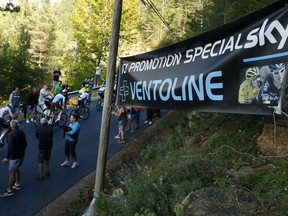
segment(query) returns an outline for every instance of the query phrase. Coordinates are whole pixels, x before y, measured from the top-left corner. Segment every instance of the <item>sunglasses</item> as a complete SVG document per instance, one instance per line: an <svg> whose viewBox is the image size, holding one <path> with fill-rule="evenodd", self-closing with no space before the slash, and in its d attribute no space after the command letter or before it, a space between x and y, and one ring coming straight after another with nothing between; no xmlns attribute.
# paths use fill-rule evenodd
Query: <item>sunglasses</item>
<svg viewBox="0 0 288 216"><path fill-rule="evenodd" d="M272 71L271 73L274 75L279 75L281 72L281 74L286 70L283 69L279 71Z"/></svg>

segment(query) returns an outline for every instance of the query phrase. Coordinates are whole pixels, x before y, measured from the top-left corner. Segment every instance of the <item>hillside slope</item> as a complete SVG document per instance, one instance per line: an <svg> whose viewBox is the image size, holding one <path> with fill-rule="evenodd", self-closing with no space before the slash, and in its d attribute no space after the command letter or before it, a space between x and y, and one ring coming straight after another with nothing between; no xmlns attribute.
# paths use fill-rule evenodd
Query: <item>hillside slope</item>
<svg viewBox="0 0 288 216"><path fill-rule="evenodd" d="M278 127L278 142L281 128L283 138L281 142L273 143L274 130L272 117L242 115L183 112L170 112L168 118L164 118L151 128L150 133L154 132L153 136L140 137L146 148L140 151L131 151L122 155L122 159L117 160L107 175L106 194L98 198L96 208L99 215L220 215L286 215L288 208L287 182L288 178L287 172L288 164L282 150L279 146L286 146L283 141L287 140L286 129ZM281 155L271 149L280 149ZM262 145L261 141L266 140L266 144ZM265 134L261 134L265 125ZM130 143L136 148L137 144ZM269 152L269 156L262 154Z"/></svg>
<svg viewBox="0 0 288 216"><path fill-rule="evenodd" d="M172 215L222 215L286 215L288 211L287 179L288 163L286 159L288 154L286 141L288 132L286 126L276 126L276 137L272 116L235 115L231 114L204 113L170 111L149 128L129 142L125 147L108 161L105 188L104 194L99 197L96 203L97 215L133 215L137 216ZM92 199L95 171L41 211L38 215L81 215ZM282 124L288 121L286 117L281 119Z"/></svg>

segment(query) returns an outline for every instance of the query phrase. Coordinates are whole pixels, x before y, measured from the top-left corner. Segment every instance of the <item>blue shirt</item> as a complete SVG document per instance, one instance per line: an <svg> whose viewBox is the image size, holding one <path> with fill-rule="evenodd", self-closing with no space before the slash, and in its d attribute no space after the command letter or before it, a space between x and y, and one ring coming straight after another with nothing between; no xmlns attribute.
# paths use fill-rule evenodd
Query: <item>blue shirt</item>
<svg viewBox="0 0 288 216"><path fill-rule="evenodd" d="M65 100L65 96L64 96L61 94L57 94L54 98L52 102L56 103L54 102L60 102L62 99L63 103Z"/></svg>
<svg viewBox="0 0 288 216"><path fill-rule="evenodd" d="M86 92L85 92L81 94L79 98L81 100L82 99L86 100L89 99L90 95Z"/></svg>
<svg viewBox="0 0 288 216"><path fill-rule="evenodd" d="M78 140L78 136L80 131L80 125L77 121L75 122L71 122L68 127L70 127L72 130L68 132L67 132L66 136L66 140L71 141L76 141Z"/></svg>

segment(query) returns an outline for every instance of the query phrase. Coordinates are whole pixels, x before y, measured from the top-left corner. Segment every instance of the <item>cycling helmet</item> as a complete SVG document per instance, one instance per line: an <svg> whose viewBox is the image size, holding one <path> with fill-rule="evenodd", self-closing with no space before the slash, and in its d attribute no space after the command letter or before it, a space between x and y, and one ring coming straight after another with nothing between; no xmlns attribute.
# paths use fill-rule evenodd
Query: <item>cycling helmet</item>
<svg viewBox="0 0 288 216"><path fill-rule="evenodd" d="M89 84L85 84L85 87L88 88L89 86Z"/></svg>
<svg viewBox="0 0 288 216"><path fill-rule="evenodd" d="M245 75L247 80L253 80L261 75L260 74L260 73L257 67L251 67L247 69Z"/></svg>
<svg viewBox="0 0 288 216"><path fill-rule="evenodd" d="M64 89L63 88L62 93L67 93L67 91L68 90Z"/></svg>
<svg viewBox="0 0 288 216"><path fill-rule="evenodd" d="M270 70L270 73L276 74L275 75L279 73L279 72L282 73L285 71L285 64L283 63L280 63L276 64L272 64L268 66Z"/></svg>

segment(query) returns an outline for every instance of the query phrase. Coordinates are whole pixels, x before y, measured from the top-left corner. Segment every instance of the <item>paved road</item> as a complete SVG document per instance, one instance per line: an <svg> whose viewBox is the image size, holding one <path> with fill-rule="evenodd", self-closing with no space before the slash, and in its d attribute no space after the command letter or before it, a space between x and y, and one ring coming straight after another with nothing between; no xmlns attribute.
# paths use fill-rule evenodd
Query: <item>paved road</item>
<svg viewBox="0 0 288 216"><path fill-rule="evenodd" d="M79 163L79 167L76 169L72 169L69 167L60 167L60 164L65 160L64 151L64 144L63 131L59 127L54 128L54 144L50 164L51 176L40 183L33 178L38 174L37 166L38 166L37 158L38 144L35 135L35 128L33 124L27 124L25 121L21 122L20 128L23 129L26 134L28 143L24 163L21 169L21 183L22 189L19 191L15 191L14 195L10 197L0 198L0 215L11 216L32 216L53 200L72 186L82 178L94 170L95 170L97 158L101 120L101 112L96 112L95 103L91 104L91 112L88 120L79 120L81 126L81 130L78 143L76 149ZM116 117L112 115L110 129L110 136L108 150L108 158L125 146L112 138L118 133L117 121ZM8 166L1 163L0 166L0 192L4 192L7 188L8 174ZM0 159L4 158L7 150L7 145L2 149L0 149ZM149 126L143 124L140 129L136 131L135 136ZM142 123L146 115L146 111L142 109L141 118ZM131 135L127 135L127 141L132 139Z"/></svg>

